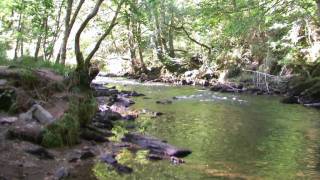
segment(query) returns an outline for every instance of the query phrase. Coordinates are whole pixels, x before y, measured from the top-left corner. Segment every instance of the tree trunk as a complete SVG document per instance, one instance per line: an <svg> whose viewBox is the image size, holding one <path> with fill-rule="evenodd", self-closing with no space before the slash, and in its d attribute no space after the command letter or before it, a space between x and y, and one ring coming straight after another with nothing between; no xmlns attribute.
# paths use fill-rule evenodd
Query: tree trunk
<svg viewBox="0 0 320 180"><path fill-rule="evenodd" d="M152 7L152 12L154 20L155 31L157 32L155 32L156 36L155 39L156 51L158 59L162 62L164 62L163 49L162 43L161 32L159 20L157 7L155 6Z"/></svg>
<svg viewBox="0 0 320 180"><path fill-rule="evenodd" d="M80 27L76 34L75 39L75 52L77 63L76 74L79 78L78 85L82 86L87 87L89 88L91 82L94 77L90 75L90 66L91 66L90 62L94 55L98 50L99 49L102 42L111 32L114 27L117 23L116 21L122 5L124 2L124 0L121 1L118 5L117 9L113 18L109 26L104 33L97 42L95 46L86 58L84 60L83 54L80 47L80 40L81 34L88 24L92 18L94 18L97 14L101 5L104 0L97 0L95 6L89 15L88 15L80 26Z"/></svg>
<svg viewBox="0 0 320 180"><path fill-rule="evenodd" d="M36 46L34 57L37 61L38 57L40 49L42 37L39 35Z"/></svg>
<svg viewBox="0 0 320 180"><path fill-rule="evenodd" d="M56 60L56 63L59 63L61 60L61 64L65 65L66 60L67 46L68 40L70 36L71 31L78 15L82 6L83 5L85 0L80 0L80 1L71 19L73 0L68 0L67 5L66 15L65 20L65 26L64 35L60 50L58 53Z"/></svg>
<svg viewBox="0 0 320 180"><path fill-rule="evenodd" d="M173 58L175 58L174 44L174 40L172 39L174 39L173 35L174 31L173 27L174 25L174 14L172 10L171 20L170 24L171 22L171 24L169 28L169 56Z"/></svg>
<svg viewBox="0 0 320 180"><path fill-rule="evenodd" d="M320 0L316 0L317 8L318 21L320 22Z"/></svg>
<svg viewBox="0 0 320 180"><path fill-rule="evenodd" d="M59 36L60 28L61 30L60 25L61 15L63 4L64 6L64 0L62 0L60 5L59 8L57 16L55 20L56 24L55 26L55 30L53 34L53 38L51 42L50 42L52 46L52 48L49 53L48 58L48 59L52 59L50 58L52 57L54 52L54 48L56 44L56 42Z"/></svg>
<svg viewBox="0 0 320 180"><path fill-rule="evenodd" d="M146 68L143 57L142 39L141 37L142 35L141 29L141 25L140 23L138 24L137 35L138 51L139 51L140 67L142 72L146 72Z"/></svg>
<svg viewBox="0 0 320 180"><path fill-rule="evenodd" d="M18 52L21 44L20 43L21 38L20 35L21 37L22 23L22 13L21 11L19 15L18 28L17 26L17 31L19 34L17 37L16 41L16 45L14 55L14 60L17 60L18 56Z"/></svg>
<svg viewBox="0 0 320 180"><path fill-rule="evenodd" d="M48 31L48 16L46 16L43 20L44 27L44 31L43 46L43 57L45 61L49 60L47 59L48 53L47 45Z"/></svg>
<svg viewBox="0 0 320 180"><path fill-rule="evenodd" d="M67 2L67 6L65 20L65 28L64 35L61 47L60 56L61 64L65 64L66 56L66 49L67 43L70 33L69 34L70 30L69 32L70 26L70 21L72 10L73 0L68 0Z"/></svg>

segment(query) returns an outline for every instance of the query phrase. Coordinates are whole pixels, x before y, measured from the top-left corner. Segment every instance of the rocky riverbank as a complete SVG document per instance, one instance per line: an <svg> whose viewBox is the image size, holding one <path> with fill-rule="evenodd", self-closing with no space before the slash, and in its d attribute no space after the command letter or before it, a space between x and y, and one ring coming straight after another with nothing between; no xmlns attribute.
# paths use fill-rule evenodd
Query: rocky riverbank
<svg viewBox="0 0 320 180"><path fill-rule="evenodd" d="M320 80L318 76L314 77L307 77L300 75L291 75L282 77L270 75L265 73L260 73L256 71L243 71L239 70L236 75L232 75L232 78L228 78L228 73L223 74L223 78L218 76L217 73L209 71L202 72L198 70L191 70L179 75L177 75L170 73L161 74L156 76L151 73L143 74L138 76L127 74L124 76L127 78L139 80L141 82L158 82L176 85L184 85L201 86L209 89L212 91L226 93L243 93L255 95L273 95L282 96L283 98L282 102L288 104L301 104L307 107L311 107L320 108ZM110 76L114 77L114 75L105 74L104 76Z"/></svg>
<svg viewBox="0 0 320 180"><path fill-rule="evenodd" d="M84 93L77 93L73 90L67 90L63 83L63 77L45 69L33 70L25 74L19 74L20 69L1 67L0 94L1 104L0 125L0 163L1 169L0 178L5 179L63 179L67 177L71 179L93 179L92 170L95 163L105 163L112 168L106 171L114 170L121 174L132 173L135 169L117 161L117 155L127 148L134 154L141 150L147 150L146 159L155 160L168 160L175 164L179 164L184 162L181 158L187 156L191 151L173 146L162 140L136 133L132 126L117 142L111 138L118 135L113 133L114 125L118 122L128 122L136 119L141 111L131 109L130 106L135 103L129 98L135 96L145 96L136 92L128 91L120 91L115 88L106 88L104 84L91 84L95 104L84 98ZM87 122L83 123L84 117L92 117ZM96 107L94 113L90 107ZM78 105L74 106L75 97ZM151 113L157 116L162 113ZM26 78L30 81L20 81Z"/></svg>

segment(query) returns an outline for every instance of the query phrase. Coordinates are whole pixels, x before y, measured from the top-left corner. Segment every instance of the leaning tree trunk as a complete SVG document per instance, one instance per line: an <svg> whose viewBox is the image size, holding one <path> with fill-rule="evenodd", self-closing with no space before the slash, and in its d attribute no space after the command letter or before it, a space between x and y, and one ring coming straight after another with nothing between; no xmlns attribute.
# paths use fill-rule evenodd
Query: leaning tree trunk
<svg viewBox="0 0 320 180"><path fill-rule="evenodd" d="M75 39L75 52L77 64L77 69L76 67L75 75L78 79L77 84L73 85L78 85L89 88L91 82L95 77L98 73L95 71L90 71L91 64L90 62L93 57L95 54L99 49L102 42L111 32L114 27L117 23L116 21L122 5L124 2L124 0L121 1L118 5L117 9L109 26L104 33L100 38L95 45L95 46L86 58L84 58L83 54L80 47L80 38L82 33L87 26L91 19L93 19L97 14L101 5L104 0L97 0L95 6L89 15L88 15L80 26L80 27L76 34Z"/></svg>

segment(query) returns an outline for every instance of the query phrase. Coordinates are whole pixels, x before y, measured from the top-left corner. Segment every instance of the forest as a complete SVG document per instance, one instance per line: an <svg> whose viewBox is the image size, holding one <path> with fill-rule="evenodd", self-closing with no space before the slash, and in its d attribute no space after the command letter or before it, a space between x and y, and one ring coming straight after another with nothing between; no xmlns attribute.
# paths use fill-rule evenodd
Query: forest
<svg viewBox="0 0 320 180"><path fill-rule="evenodd" d="M320 105L320 0L99 0L0 0L0 179L222 179L320 179L319 129Z"/></svg>

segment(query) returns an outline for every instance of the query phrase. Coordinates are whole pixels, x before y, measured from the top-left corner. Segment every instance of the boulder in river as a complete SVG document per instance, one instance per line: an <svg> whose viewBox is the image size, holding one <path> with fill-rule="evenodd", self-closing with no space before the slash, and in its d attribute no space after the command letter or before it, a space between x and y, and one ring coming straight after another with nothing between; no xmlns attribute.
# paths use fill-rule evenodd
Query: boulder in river
<svg viewBox="0 0 320 180"><path fill-rule="evenodd" d="M111 154L106 154L102 155L100 159L101 159L101 161L110 165L120 174L128 174L133 172L132 168L129 167L118 163L119 162L115 159L115 155Z"/></svg>
<svg viewBox="0 0 320 180"><path fill-rule="evenodd" d="M187 149L178 148L174 146L169 144L162 140L156 138L135 133L127 133L121 141L128 142L138 145L142 148L150 150L150 153L155 154L166 156L185 157L192 153L193 152Z"/></svg>
<svg viewBox="0 0 320 180"><path fill-rule="evenodd" d="M162 105L168 104L172 104L172 101L170 100L159 100L155 102L158 104L164 104Z"/></svg>
<svg viewBox="0 0 320 180"><path fill-rule="evenodd" d="M286 97L281 100L282 103L289 104L299 104L299 101L297 97L293 96L288 96L290 97Z"/></svg>

